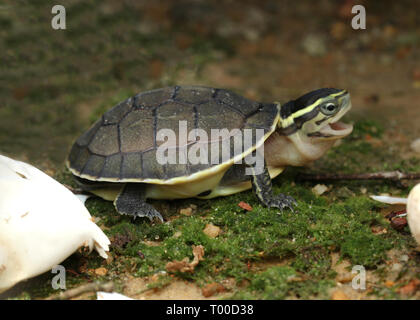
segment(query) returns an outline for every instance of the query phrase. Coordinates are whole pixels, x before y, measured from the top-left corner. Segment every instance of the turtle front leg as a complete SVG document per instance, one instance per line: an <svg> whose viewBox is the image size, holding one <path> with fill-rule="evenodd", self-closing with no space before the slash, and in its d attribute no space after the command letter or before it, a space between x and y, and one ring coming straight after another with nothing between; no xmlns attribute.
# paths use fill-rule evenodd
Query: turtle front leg
<svg viewBox="0 0 420 320"><path fill-rule="evenodd" d="M135 218L140 217L148 217L151 221L155 218L157 218L163 223L163 219L160 213L151 205L146 202L146 188L145 184L137 183L127 183L124 187L120 193L117 197L114 202L116 209L120 214L128 215Z"/></svg>
<svg viewBox="0 0 420 320"><path fill-rule="evenodd" d="M289 196L282 194L274 195L272 189L272 184L270 175L264 160L264 171L260 174L255 174L255 169L251 166L249 167L252 173L251 178L251 182L253 191L261 202L268 207L275 207L281 209L288 208L293 211L293 205L298 205L295 199Z"/></svg>

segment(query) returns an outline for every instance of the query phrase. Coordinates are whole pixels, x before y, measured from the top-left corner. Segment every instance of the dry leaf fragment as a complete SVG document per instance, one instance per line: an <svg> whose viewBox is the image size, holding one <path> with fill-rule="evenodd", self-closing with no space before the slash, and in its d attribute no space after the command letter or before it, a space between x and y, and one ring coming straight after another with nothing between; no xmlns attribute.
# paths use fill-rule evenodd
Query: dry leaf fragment
<svg viewBox="0 0 420 320"><path fill-rule="evenodd" d="M186 208L180 209L180 214L187 216L191 216L193 211L194 210L190 207Z"/></svg>
<svg viewBox="0 0 420 320"><path fill-rule="evenodd" d="M172 262L168 262L166 266L166 270L169 272L174 273L179 271L180 272L192 272L194 268L190 266L189 259L187 258L182 259L184 260L178 261L176 260Z"/></svg>
<svg viewBox="0 0 420 320"><path fill-rule="evenodd" d="M203 260L204 252L204 248L202 245L196 246L192 245L194 258L190 264L189 259L188 257L187 257L180 261L174 260L176 261L168 262L166 265L166 269L167 271L172 273L179 272L193 272L196 266L198 265L199 261Z"/></svg>
<svg viewBox="0 0 420 320"><path fill-rule="evenodd" d="M218 283L214 282L214 283L207 284L202 290L202 295L205 297L209 297L221 292L224 292L225 290L224 286Z"/></svg>
<svg viewBox="0 0 420 320"><path fill-rule="evenodd" d="M206 235L212 238L216 238L221 232L221 228L212 224L206 224L206 225L203 231Z"/></svg>
<svg viewBox="0 0 420 320"><path fill-rule="evenodd" d="M102 267L95 269L95 274L99 276L105 276L107 273L108 272L106 268Z"/></svg>
<svg viewBox="0 0 420 320"><path fill-rule="evenodd" d="M202 245L194 246L193 244L193 251L194 259L192 263L191 264L195 266L198 265L199 261L204 260L204 248Z"/></svg>
<svg viewBox="0 0 420 320"><path fill-rule="evenodd" d="M418 279L412 279L408 284L404 286L399 289L399 293L405 295L413 295L420 287L420 280Z"/></svg>
<svg viewBox="0 0 420 320"><path fill-rule="evenodd" d="M241 201L238 205L238 206L247 211L252 211L253 209L248 203Z"/></svg>

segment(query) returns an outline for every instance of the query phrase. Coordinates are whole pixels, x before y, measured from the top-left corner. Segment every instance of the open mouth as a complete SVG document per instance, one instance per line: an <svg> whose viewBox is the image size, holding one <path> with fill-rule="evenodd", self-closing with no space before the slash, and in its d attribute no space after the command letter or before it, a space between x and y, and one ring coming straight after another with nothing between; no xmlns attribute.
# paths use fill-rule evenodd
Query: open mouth
<svg viewBox="0 0 420 320"><path fill-rule="evenodd" d="M344 123L339 121L351 108L351 102L349 101L349 97L347 97L347 101L344 103L347 103L346 107L345 107L327 123L320 129L316 132L309 134L309 136L327 139L333 139L333 140L345 137L349 135L353 130L353 125Z"/></svg>
<svg viewBox="0 0 420 320"><path fill-rule="evenodd" d="M309 137L317 138L321 138L324 140L335 140L343 138L349 135L353 130L353 125L339 121L352 107L349 93L341 98L340 105L341 103L341 110L335 115L327 120L328 121L323 122L323 126L316 131L308 134Z"/></svg>
<svg viewBox="0 0 420 320"><path fill-rule="evenodd" d="M330 123L326 125L326 126L319 130L319 136L324 137L344 137L348 135L352 132L353 128L353 125L344 123L339 121L331 123Z"/></svg>

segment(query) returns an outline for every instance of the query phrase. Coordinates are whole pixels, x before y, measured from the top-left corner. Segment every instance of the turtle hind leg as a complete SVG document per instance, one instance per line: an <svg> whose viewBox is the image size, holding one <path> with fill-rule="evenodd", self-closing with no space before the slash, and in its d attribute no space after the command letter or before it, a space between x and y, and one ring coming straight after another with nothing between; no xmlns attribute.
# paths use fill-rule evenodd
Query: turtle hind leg
<svg viewBox="0 0 420 320"><path fill-rule="evenodd" d="M288 208L293 211L293 206L298 205L295 199L289 196L283 194L279 194L275 195L272 191L272 184L270 175L264 161L264 171L260 174L251 174L251 182L253 191L261 202L268 207L275 207L281 209ZM253 169L251 166L250 168L252 171Z"/></svg>
<svg viewBox="0 0 420 320"><path fill-rule="evenodd" d="M133 184L127 183L124 187L120 193L117 197L114 202L116 209L120 214L127 215L131 216L135 218L140 217L148 217L151 221L155 218L158 218L162 223L163 219L160 213L151 205L146 202L145 189L146 189L144 184Z"/></svg>

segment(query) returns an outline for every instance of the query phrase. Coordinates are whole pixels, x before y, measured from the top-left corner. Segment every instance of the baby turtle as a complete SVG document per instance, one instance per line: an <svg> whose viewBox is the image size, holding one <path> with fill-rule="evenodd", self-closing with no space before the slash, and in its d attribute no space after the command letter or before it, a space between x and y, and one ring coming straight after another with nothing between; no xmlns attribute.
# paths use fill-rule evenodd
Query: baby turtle
<svg viewBox="0 0 420 320"><path fill-rule="evenodd" d="M93 193L107 200L112 200L118 212L135 217L162 218L159 212L146 202L147 199L176 199L192 197L206 199L233 194L252 188L258 198L265 206L283 209L295 205L295 200L285 194L273 195L271 180L283 171L286 165L299 166L305 165L321 157L339 139L352 133L352 126L338 121L351 107L350 94L345 90L326 88L315 90L285 104L255 102L228 90L195 86L174 86L140 93L120 103L106 113L74 143L68 158L67 165L83 189Z"/></svg>

